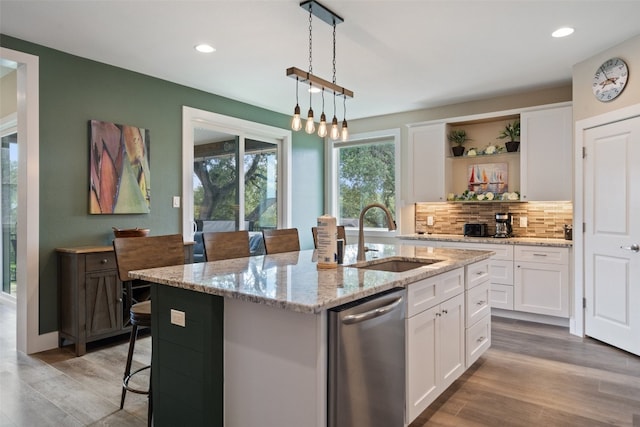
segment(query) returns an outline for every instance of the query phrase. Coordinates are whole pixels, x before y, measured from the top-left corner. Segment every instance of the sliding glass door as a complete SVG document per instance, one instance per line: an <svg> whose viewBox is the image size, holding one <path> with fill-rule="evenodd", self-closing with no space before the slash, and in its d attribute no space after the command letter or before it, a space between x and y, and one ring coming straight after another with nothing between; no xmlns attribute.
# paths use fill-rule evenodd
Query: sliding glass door
<svg viewBox="0 0 640 427"><path fill-rule="evenodd" d="M196 143L194 147L193 179L194 215L198 231L229 231L238 230L259 231L265 228L276 228L278 223L278 145L274 142L264 141L231 135L222 135L202 129L195 129Z"/></svg>

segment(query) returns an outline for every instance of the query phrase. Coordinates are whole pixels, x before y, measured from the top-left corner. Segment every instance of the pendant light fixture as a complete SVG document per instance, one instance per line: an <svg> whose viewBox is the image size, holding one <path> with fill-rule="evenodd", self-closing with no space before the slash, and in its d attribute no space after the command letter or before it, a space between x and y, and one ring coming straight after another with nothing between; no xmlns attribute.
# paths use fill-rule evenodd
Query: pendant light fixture
<svg viewBox="0 0 640 427"><path fill-rule="evenodd" d="M300 108L298 102L298 82L306 83L310 86L309 109L305 126L305 131L310 134L315 132L314 116L311 104L312 100L311 90L315 87L322 87L322 111L318 128L318 135L323 138L327 136L326 116L324 110L324 91L329 90L333 92L334 102L334 114L329 135L331 139L336 140L340 138L344 140L348 140L348 134L346 116L346 97L352 98L354 95L352 91L336 84L336 25L344 21L343 19L316 1L311 0L300 2L301 7L309 12L309 71L307 72L295 67L291 67L286 70L286 75L296 79L296 105L292 122L292 129L296 131L301 129ZM314 75L312 71L312 16L316 16L333 27L333 81L330 82ZM342 130L339 129L336 114L336 96L343 96L344 114L342 125Z"/></svg>

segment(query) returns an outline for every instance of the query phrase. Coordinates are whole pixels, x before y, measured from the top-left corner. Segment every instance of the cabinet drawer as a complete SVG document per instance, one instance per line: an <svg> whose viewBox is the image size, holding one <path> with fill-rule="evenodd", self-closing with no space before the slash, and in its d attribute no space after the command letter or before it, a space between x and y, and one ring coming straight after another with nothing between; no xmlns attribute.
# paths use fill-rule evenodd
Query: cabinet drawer
<svg viewBox="0 0 640 427"><path fill-rule="evenodd" d="M490 277L492 283L498 283L508 285L513 285L514 278L513 261L495 260L491 259L490 264Z"/></svg>
<svg viewBox="0 0 640 427"><path fill-rule="evenodd" d="M87 254L85 258L85 268L86 272L98 271L112 269L116 269L117 267L115 259L115 254L112 252L103 252L101 253L97 253Z"/></svg>
<svg viewBox="0 0 640 427"><path fill-rule="evenodd" d="M486 281L490 278L490 260L485 260L467 266L465 267L466 271L465 278L465 285L467 290L472 288Z"/></svg>
<svg viewBox="0 0 640 427"><path fill-rule="evenodd" d="M407 317L411 317L439 303L456 295L461 294L464 290L464 268L460 268L429 278L407 285Z"/></svg>
<svg viewBox="0 0 640 427"><path fill-rule="evenodd" d="M490 285L489 281L486 281L481 284L471 289L466 292L466 327L469 327L485 316L490 313Z"/></svg>
<svg viewBox="0 0 640 427"><path fill-rule="evenodd" d="M466 367L468 368L491 346L491 315L487 314L470 328L466 329Z"/></svg>
<svg viewBox="0 0 640 427"><path fill-rule="evenodd" d="M568 264L568 248L547 247L535 246L516 246L515 251L515 261L523 261L547 263L562 264Z"/></svg>
<svg viewBox="0 0 640 427"><path fill-rule="evenodd" d="M490 307L495 308L510 310L514 310L514 291L513 286L501 284L491 283L490 288Z"/></svg>

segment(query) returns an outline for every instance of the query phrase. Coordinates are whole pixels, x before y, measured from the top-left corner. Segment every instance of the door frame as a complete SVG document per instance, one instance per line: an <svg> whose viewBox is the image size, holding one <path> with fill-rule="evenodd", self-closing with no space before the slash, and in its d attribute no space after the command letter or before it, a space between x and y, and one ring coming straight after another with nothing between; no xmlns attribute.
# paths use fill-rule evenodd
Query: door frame
<svg viewBox="0 0 640 427"><path fill-rule="evenodd" d="M574 317L570 323L570 333L584 337L585 331L585 320L583 302L585 295L585 287L584 236L583 232L584 214L584 167L583 160L584 134L589 129L632 118L640 115L640 104L636 104L627 107L577 121L575 125L574 166L574 208L573 216L574 220L573 235L574 265Z"/></svg>
<svg viewBox="0 0 640 427"><path fill-rule="evenodd" d="M18 162L18 218L22 219L17 226L17 301L16 306L17 324L16 347L18 351L30 354L57 347L58 332L56 331L40 335L39 330L39 276L40 272L39 267L39 57L34 55L5 48L0 48L0 59L17 63L17 79L18 105L17 103L19 157Z"/></svg>

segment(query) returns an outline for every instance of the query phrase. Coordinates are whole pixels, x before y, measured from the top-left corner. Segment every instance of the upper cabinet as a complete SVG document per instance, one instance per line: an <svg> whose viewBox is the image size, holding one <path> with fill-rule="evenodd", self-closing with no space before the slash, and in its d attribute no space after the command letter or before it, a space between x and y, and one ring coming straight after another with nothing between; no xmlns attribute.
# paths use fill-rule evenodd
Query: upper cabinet
<svg viewBox="0 0 640 427"><path fill-rule="evenodd" d="M461 117L409 125L408 148L409 181L407 197L410 202L442 202L469 191L483 195L475 197L484 200L498 200L502 194L521 201L564 201L572 199L572 110L570 102L546 106ZM508 151L505 144L510 138L498 138L507 126L520 122L520 143L518 151ZM464 130L469 139L464 144L466 154L454 157L448 135L452 132Z"/></svg>
<svg viewBox="0 0 640 427"><path fill-rule="evenodd" d="M445 146L442 141L446 139L446 123L435 123L433 124L410 127L408 134L409 144L408 148L409 184L407 188L407 197L412 203L424 201L446 201L445 182Z"/></svg>
<svg viewBox="0 0 640 427"><path fill-rule="evenodd" d="M521 113L521 196L523 201L568 201L572 199L573 165L572 155L573 127L572 110L570 106L551 108Z"/></svg>

